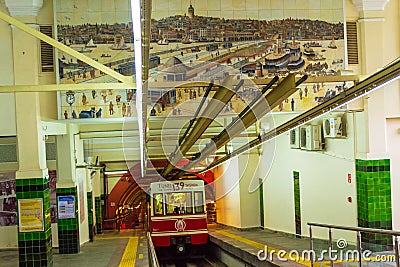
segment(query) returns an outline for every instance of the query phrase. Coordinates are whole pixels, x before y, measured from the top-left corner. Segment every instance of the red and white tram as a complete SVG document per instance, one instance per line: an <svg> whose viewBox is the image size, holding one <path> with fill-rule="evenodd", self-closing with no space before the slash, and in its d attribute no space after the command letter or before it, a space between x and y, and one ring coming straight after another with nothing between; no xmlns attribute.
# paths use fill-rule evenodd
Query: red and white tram
<svg viewBox="0 0 400 267"><path fill-rule="evenodd" d="M184 254L189 247L206 244L208 240L208 236L206 212L205 201L204 180L178 180L176 181L171 181L155 182L150 184L150 192L151 196L150 201L151 210L150 229L153 243L156 248L168 247L175 250L177 254Z"/></svg>

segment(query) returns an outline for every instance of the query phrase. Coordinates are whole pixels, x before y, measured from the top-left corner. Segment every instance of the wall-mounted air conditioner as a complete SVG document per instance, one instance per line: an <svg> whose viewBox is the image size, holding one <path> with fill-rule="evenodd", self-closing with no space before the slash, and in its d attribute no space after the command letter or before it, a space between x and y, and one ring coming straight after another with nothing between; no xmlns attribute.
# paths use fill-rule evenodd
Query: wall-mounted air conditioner
<svg viewBox="0 0 400 267"><path fill-rule="evenodd" d="M328 138L332 138L339 137L343 136L343 128L342 121L340 117L330 117L332 118L327 118L323 119L323 129L324 137Z"/></svg>
<svg viewBox="0 0 400 267"><path fill-rule="evenodd" d="M290 142L290 147L294 149L300 149L300 129L298 126L297 128L290 130L289 134Z"/></svg>
<svg viewBox="0 0 400 267"><path fill-rule="evenodd" d="M308 125L300 128L300 145L301 149L308 150L322 150L321 131L321 126L319 125Z"/></svg>

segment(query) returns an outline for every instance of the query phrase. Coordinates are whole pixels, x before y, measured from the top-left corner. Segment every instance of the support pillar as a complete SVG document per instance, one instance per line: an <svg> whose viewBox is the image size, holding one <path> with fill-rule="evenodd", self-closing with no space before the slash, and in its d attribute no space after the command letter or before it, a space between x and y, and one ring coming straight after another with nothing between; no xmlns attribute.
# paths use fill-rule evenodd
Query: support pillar
<svg viewBox="0 0 400 267"><path fill-rule="evenodd" d="M79 228L78 199L78 189L76 185L76 175L75 158L76 158L74 142L74 129L72 125L67 125L67 134L63 135L57 136L57 168L58 178L56 191L57 201L57 208L61 205L65 205L65 211L58 210L58 228L59 250L59 254L70 254L79 253L80 249ZM68 207L67 205L73 205ZM72 208L74 212L71 212Z"/></svg>
<svg viewBox="0 0 400 267"><path fill-rule="evenodd" d="M386 122L386 112L384 104L385 100L385 88L374 92L365 97L364 120L361 124L365 126L366 131L359 131L357 134L357 140L365 140L364 143L357 144L356 174L358 223L358 227L376 228L390 230L392 229L392 212L391 189L390 161L387 149ZM389 0L352 0L359 13L358 26L359 36L360 66L361 74L370 75L386 64L384 60L385 56L385 39L384 35L385 25L385 16L384 9ZM392 246L392 242L391 237L380 235L373 235L362 233L362 247L375 252L391 250Z"/></svg>
<svg viewBox="0 0 400 267"><path fill-rule="evenodd" d="M41 126L39 93L15 93L17 141L19 168L16 174L16 194L18 202L18 238L19 266L53 266L51 223L49 178L46 163L45 137ZM14 85L37 85L39 81L39 40L12 26ZM36 22L37 13L42 8L42 1L31 0L13 1L4 1L11 15L23 22L28 23L33 29L38 29Z"/></svg>

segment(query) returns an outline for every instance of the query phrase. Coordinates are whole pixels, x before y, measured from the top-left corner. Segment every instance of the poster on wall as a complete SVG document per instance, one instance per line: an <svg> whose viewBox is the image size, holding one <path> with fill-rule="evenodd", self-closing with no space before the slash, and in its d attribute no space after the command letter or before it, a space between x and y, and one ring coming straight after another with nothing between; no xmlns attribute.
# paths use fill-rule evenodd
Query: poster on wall
<svg viewBox="0 0 400 267"><path fill-rule="evenodd" d="M58 218L61 219L68 219L75 218L75 197L73 196L58 196Z"/></svg>
<svg viewBox="0 0 400 267"><path fill-rule="evenodd" d="M51 217L51 221L52 223L56 223L57 221L57 208L56 189L56 183L57 179L56 170L50 170L48 171L49 177L50 197L50 203Z"/></svg>
<svg viewBox="0 0 400 267"><path fill-rule="evenodd" d="M16 191L15 172L9 173L1 173L0 176L0 226L8 226L17 225L18 221L17 220L17 210Z"/></svg>
<svg viewBox="0 0 400 267"><path fill-rule="evenodd" d="M19 224L19 232L27 232L42 231L44 230L43 207L43 200L39 198L35 199L19 199L18 202Z"/></svg>

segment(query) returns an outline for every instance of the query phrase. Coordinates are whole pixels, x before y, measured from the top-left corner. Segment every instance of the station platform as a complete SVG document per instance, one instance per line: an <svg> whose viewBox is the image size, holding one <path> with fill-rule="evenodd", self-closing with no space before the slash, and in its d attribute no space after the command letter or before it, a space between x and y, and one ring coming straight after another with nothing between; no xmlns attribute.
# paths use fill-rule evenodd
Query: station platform
<svg viewBox="0 0 400 267"><path fill-rule="evenodd" d="M239 264L230 258L236 258L245 263L245 266L271 266L294 267L311 266L311 260L301 257L301 252L310 250L310 242L309 238L297 238L296 236L265 229L256 228L247 230L243 230L228 226L217 224L208 224L209 236L209 253L219 254L213 256L221 260L229 266L239 266ZM374 254L369 258L362 261L362 266L373 267L392 267L396 266L394 254L390 252L382 255L389 255L390 260L386 261L380 261L378 254ZM313 239L314 249L318 258L321 249L326 249L330 246L326 240ZM341 261L343 260L334 260L333 266L338 267L356 267L360 266L358 260ZM332 266L329 259L317 259L312 266L317 267L327 267ZM221 255L221 250L233 257ZM299 252L300 257L293 253L293 251ZM352 246L348 249L355 249ZM267 248L268 253L264 253ZM264 252L259 253L260 249Z"/></svg>
<svg viewBox="0 0 400 267"><path fill-rule="evenodd" d="M92 266L101 267L116 267L149 266L148 259L148 253L146 235L145 231L142 229L138 229L134 230L106 231L100 235L96 235L94 242L88 242L82 245L78 254L58 254L58 249L53 247L53 267L59 267L73 266L76 267L88 267ZM18 266L18 250L0 250L0 267L14 267Z"/></svg>

